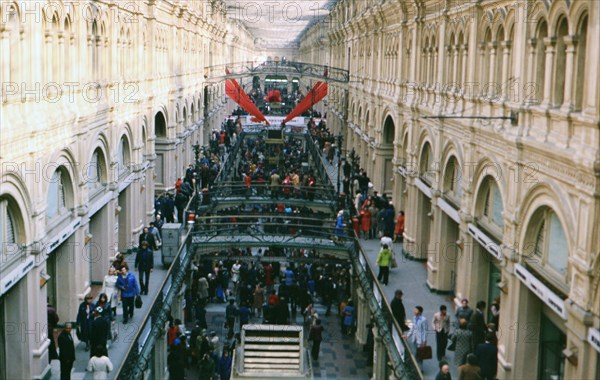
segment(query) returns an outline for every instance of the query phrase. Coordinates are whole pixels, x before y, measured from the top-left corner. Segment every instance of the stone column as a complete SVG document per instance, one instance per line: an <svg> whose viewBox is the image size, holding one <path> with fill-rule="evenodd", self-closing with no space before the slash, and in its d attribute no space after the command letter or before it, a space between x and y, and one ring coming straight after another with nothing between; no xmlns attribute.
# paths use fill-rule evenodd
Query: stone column
<svg viewBox="0 0 600 380"><path fill-rule="evenodd" d="M387 370L387 353L385 345L382 337L378 334L378 329L375 325L373 328L374 339L373 364L373 375L370 380L374 380L385 379L385 375Z"/></svg>
<svg viewBox="0 0 600 380"><path fill-rule="evenodd" d="M563 39L565 44L566 50L566 58L564 75L565 75L564 93L563 104L561 109L566 112L570 111L574 109L573 96L574 69L575 63L575 56L577 43L578 41L577 36L564 36Z"/></svg>
<svg viewBox="0 0 600 380"><path fill-rule="evenodd" d="M524 82L529 81L536 82L534 77L535 73L536 59L536 46L538 42L536 38L531 38L527 40L528 50L528 57L527 74L527 78ZM523 99L529 103L534 103L539 102L539 99L536 98L532 99ZM536 92L537 94L537 87Z"/></svg>
<svg viewBox="0 0 600 380"><path fill-rule="evenodd" d="M358 287L356 291L355 303L358 311L357 320L357 326L356 330L355 337L359 344L363 345L366 343L367 335L368 331L366 326L370 319L370 314L367 302L362 288Z"/></svg>
<svg viewBox="0 0 600 380"><path fill-rule="evenodd" d="M484 70L489 68L488 85L487 83L488 89L487 95L492 99L496 94L496 87L492 85L496 81L501 78L495 78L496 70L496 64L497 44L496 42L492 42L487 45L490 52L489 57L489 66L483 68Z"/></svg>
<svg viewBox="0 0 600 380"><path fill-rule="evenodd" d="M508 100L508 95L510 86L509 84L509 80L508 76L510 63L510 53L512 42L510 41L502 41L501 44L503 56L501 86L502 84L501 93L502 98L504 101Z"/></svg>
<svg viewBox="0 0 600 380"><path fill-rule="evenodd" d="M551 97L553 85L554 58L556 51L556 38L544 38L543 41L546 47L545 52L545 64L544 87L544 94L543 101L542 105L547 106L551 105Z"/></svg>

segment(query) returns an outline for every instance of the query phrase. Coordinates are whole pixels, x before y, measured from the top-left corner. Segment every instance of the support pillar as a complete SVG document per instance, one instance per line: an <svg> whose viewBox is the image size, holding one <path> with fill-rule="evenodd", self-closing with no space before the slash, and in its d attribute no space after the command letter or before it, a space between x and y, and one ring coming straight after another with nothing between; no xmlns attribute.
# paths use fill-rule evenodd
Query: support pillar
<svg viewBox="0 0 600 380"><path fill-rule="evenodd" d="M358 311L357 316L357 327L356 329L355 338L359 344L364 345L366 342L368 331L366 326L370 319L370 314L366 300L363 290L359 288L356 293L356 306Z"/></svg>
<svg viewBox="0 0 600 380"><path fill-rule="evenodd" d="M383 338L379 334L378 329L375 325L373 328L374 339L373 366L373 374L371 380L385 379L385 375L387 370L387 353Z"/></svg>

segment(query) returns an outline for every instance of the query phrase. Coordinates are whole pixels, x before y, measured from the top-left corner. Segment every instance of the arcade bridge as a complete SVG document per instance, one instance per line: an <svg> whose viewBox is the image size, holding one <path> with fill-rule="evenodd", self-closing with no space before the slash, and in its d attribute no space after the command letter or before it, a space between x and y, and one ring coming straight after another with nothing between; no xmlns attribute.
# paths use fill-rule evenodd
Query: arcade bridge
<svg viewBox="0 0 600 380"><path fill-rule="evenodd" d="M371 321L375 339L373 368L374 378L423 379L422 375L397 322L393 318L391 308L353 231L349 230L340 235L334 228L337 211L337 194L325 169L321 155L307 128L287 127L283 132L283 139L300 139L307 153L302 167L311 169L320 185L313 189L314 193L309 197L292 193L284 200L286 205L311 210L310 217L288 214L284 216L265 213L257 214L253 205L266 205L283 202L269 195L268 189L254 186L252 191L246 190L236 171L239 160L242 141L259 137L267 140L269 131L263 126L245 126L236 143L231 149L206 199L206 192L197 191L185 214L195 214L195 221L180 228L181 241L174 259L146 317L139 328L116 375L116 379L163 379L167 373L166 364L167 348L165 339L169 315L182 315L184 290L190 280L190 264L196 260L235 260L259 262L276 260L283 263L313 262L351 265L351 296L357 307L357 327L353 338L362 345L367 341L367 324ZM235 353L231 378L312 378L311 363L303 338L308 334L296 325L279 331L272 325L245 325L242 343ZM221 256L220 251L234 248L267 247L274 250L288 248L307 248L319 253L311 257ZM256 351L270 363L288 363L283 366L253 365L247 357L257 356ZM230 223L233 216L237 223Z"/></svg>

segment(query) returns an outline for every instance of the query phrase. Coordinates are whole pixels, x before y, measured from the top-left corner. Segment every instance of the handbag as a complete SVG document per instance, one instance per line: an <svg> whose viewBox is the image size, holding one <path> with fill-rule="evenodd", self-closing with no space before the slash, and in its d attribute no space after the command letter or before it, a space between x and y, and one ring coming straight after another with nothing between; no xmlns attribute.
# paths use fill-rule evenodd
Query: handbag
<svg viewBox="0 0 600 380"><path fill-rule="evenodd" d="M426 346L422 347L418 347L417 349L416 356L417 360L422 360L431 359L432 357L432 348L429 346Z"/></svg>
<svg viewBox="0 0 600 380"><path fill-rule="evenodd" d="M111 341L114 342L118 339L118 331L116 323L113 320L111 327Z"/></svg>
<svg viewBox="0 0 600 380"><path fill-rule="evenodd" d="M140 295L136 295L134 303L135 303L135 308L140 309L142 307L143 303L143 302Z"/></svg>
<svg viewBox="0 0 600 380"><path fill-rule="evenodd" d="M391 260L391 268L397 268L398 266L395 256L393 256Z"/></svg>
<svg viewBox="0 0 600 380"><path fill-rule="evenodd" d="M456 347L456 340L455 336L452 336L450 339L451 343L450 344L447 348L448 351L455 351Z"/></svg>

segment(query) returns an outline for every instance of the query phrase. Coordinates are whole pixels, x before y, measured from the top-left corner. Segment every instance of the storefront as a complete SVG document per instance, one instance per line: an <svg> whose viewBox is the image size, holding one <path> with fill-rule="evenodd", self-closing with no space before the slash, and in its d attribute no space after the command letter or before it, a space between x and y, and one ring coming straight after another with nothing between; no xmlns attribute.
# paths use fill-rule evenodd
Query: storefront
<svg viewBox="0 0 600 380"><path fill-rule="evenodd" d="M544 311L541 317L540 330L540 341L538 379L545 380L560 380L564 378L564 357L562 352L566 347L566 334L558 325L564 325L564 323L555 324L552 319L552 311L547 311L545 306Z"/></svg>

